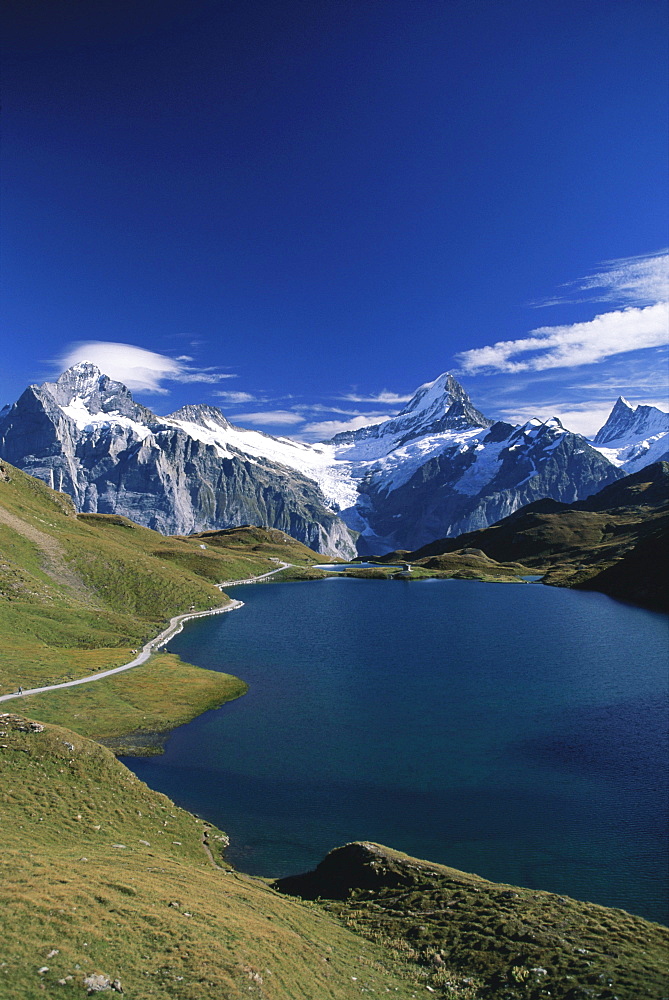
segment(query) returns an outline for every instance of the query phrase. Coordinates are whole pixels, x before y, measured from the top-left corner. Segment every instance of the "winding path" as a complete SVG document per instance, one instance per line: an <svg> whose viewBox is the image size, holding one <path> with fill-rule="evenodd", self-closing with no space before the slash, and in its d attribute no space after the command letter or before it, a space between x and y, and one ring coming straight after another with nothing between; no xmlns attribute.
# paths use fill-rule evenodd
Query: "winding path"
<svg viewBox="0 0 669 1000"><path fill-rule="evenodd" d="M182 630L185 621L216 614L225 613L243 607L243 602L233 599L228 605L200 612L190 612L172 617L169 625L155 638L146 643L139 654L131 661L123 665L96 673L86 677L53 685L17 691L0 696L0 702L97 681L109 676L128 670L147 661L149 657ZM281 562L277 568L266 573L251 578L229 581L215 585L221 589L242 584L256 583L290 567L290 563Z"/></svg>

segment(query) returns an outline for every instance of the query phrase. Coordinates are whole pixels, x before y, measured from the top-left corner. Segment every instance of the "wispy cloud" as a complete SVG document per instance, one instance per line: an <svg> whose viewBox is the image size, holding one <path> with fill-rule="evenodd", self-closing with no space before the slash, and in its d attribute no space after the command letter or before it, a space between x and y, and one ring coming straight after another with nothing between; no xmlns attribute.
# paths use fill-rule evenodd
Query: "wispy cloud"
<svg viewBox="0 0 669 1000"><path fill-rule="evenodd" d="M88 361L94 364L106 375L125 384L131 390L165 394L169 391L163 383L168 382L216 384L224 379L235 378L235 374L223 373L213 368L198 368L189 364L192 359L184 355L174 358L130 344L99 341L80 341L69 345L62 356L50 363L60 372L79 362Z"/></svg>
<svg viewBox="0 0 669 1000"><path fill-rule="evenodd" d="M407 402L412 399L413 394L403 395L386 390L383 390L377 394L367 395L361 395L355 392L343 394L337 398L342 400L354 402L383 404L386 405L398 405Z"/></svg>
<svg viewBox="0 0 669 1000"><path fill-rule="evenodd" d="M220 398L225 402L232 404L241 404L249 402L257 402L259 398L250 393L242 391L227 391L217 390L212 393L213 396Z"/></svg>
<svg viewBox="0 0 669 1000"><path fill-rule="evenodd" d="M356 430L360 428L385 421L389 417L384 413L358 415L346 421L330 420L311 423L300 429L300 435L314 441L327 440L336 434L346 431Z"/></svg>
<svg viewBox="0 0 669 1000"><path fill-rule="evenodd" d="M592 301L597 302L610 302L620 305L644 306L669 299L669 249L665 249L649 254L604 261L594 273L576 281L561 286L568 291L563 294L531 304L539 307L574 302ZM587 293L576 298L572 297L575 291Z"/></svg>
<svg viewBox="0 0 669 1000"><path fill-rule="evenodd" d="M662 346L669 342L669 302L659 302L645 307L630 307L601 314L589 321L565 325L541 327L531 331L529 336L518 340L501 341L492 345L463 352L455 356L464 373L489 372L515 373L591 364L619 354L641 349Z"/></svg>
<svg viewBox="0 0 669 1000"><path fill-rule="evenodd" d="M230 419L240 421L240 423L249 423L253 425L286 426L301 424L305 422L305 417L292 411L286 410L269 410L254 412L232 414Z"/></svg>

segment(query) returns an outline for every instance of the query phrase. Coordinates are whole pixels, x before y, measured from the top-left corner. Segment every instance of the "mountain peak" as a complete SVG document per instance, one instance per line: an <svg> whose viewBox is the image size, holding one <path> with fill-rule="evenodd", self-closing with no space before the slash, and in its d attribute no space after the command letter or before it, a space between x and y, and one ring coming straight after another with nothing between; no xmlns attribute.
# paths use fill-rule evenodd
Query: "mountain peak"
<svg viewBox="0 0 669 1000"><path fill-rule="evenodd" d="M608 444L612 442L631 442L662 433L666 433L669 429L669 414L655 406L642 404L635 406L626 400L623 396L619 396L611 411L607 420L594 437L593 442L596 446Z"/></svg>
<svg viewBox="0 0 669 1000"><path fill-rule="evenodd" d="M182 422L186 422L198 425L206 428L211 427L212 423L222 428L226 428L232 426L219 408L206 404L186 404L169 415L167 419Z"/></svg>
<svg viewBox="0 0 669 1000"><path fill-rule="evenodd" d="M418 388L409 402L398 416L403 416L407 414L415 414L421 411L432 409L436 406L444 406L446 410L457 399L467 403L471 405L470 398L464 389L449 372L444 372L433 381L425 383Z"/></svg>
<svg viewBox="0 0 669 1000"><path fill-rule="evenodd" d="M474 407L467 392L449 372L444 372L433 381L420 385L406 406L395 416L355 431L344 432L331 439L336 444L351 444L363 441L378 440L385 451L424 435L441 433L450 430L463 430L480 427L485 429L494 423Z"/></svg>
<svg viewBox="0 0 669 1000"><path fill-rule="evenodd" d="M73 365L63 372L57 379L55 385L67 394L72 396L76 395L84 398L99 389L102 380L107 378L93 362L83 361Z"/></svg>
<svg viewBox="0 0 669 1000"><path fill-rule="evenodd" d="M129 389L122 383L112 379L101 371L93 362L83 361L73 365L61 374L55 382L45 382L40 388L41 393L45 393L70 416L75 416L68 411L73 405L77 411L77 419L84 419L86 411L92 416L98 414L114 414L124 416L148 424L154 422L156 418L151 411L135 402Z"/></svg>
<svg viewBox="0 0 669 1000"><path fill-rule="evenodd" d="M406 422L408 417L415 424L427 429L428 425L433 425L435 429L461 429L467 427L487 427L493 423L474 407L467 392L450 372L444 372L433 381L420 386L410 401L394 420L399 423Z"/></svg>

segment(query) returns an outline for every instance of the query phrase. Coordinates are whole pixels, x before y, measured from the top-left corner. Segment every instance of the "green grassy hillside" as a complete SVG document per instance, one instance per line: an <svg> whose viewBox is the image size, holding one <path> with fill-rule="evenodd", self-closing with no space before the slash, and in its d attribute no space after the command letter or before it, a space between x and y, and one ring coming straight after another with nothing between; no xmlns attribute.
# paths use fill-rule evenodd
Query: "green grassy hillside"
<svg viewBox="0 0 669 1000"><path fill-rule="evenodd" d="M478 557L509 565L514 561L543 576L546 584L596 590L658 610L669 611L669 591L666 586L666 570L669 551L669 463L663 462L646 468L613 484L586 500L567 505L547 498L528 505L490 527L451 538L440 539L413 552L390 553L382 557L384 562L395 562L399 556L427 569L439 569L469 553L478 553Z"/></svg>
<svg viewBox="0 0 669 1000"><path fill-rule="evenodd" d="M355 843L332 851L313 873L280 880L274 884L283 891L310 899L320 898L326 912L338 915L345 926L396 950L423 971L433 988L446 990L471 979L472 996L521 1000L595 998L602 1000L640 1000L665 997L669 980L669 930L627 913L546 892L499 884L437 864L421 861L377 844Z"/></svg>
<svg viewBox="0 0 669 1000"><path fill-rule="evenodd" d="M45 484L5 464L0 480L0 694L79 678L130 661L133 651L158 633L177 613L225 606L230 599L214 584L234 579L250 578L276 568L278 560L306 567L324 558L275 529L239 528L184 537L166 537L116 515L77 514L69 497L49 489ZM25 709L50 721L66 724L86 736L111 737L138 730L163 730L242 693L245 685L228 675L201 670L163 653L130 673L73 689L26 699Z"/></svg>
<svg viewBox="0 0 669 1000"><path fill-rule="evenodd" d="M284 1000L343 1000L371 993L408 999L415 995L412 972L388 950L359 937L314 905L282 897L261 880L232 871L220 858L226 836L149 789L104 748L59 727L42 727L14 714L0 715L0 800L2 804L0 999L86 997L86 976L101 975L120 982L124 995L135 1000L234 1000L251 997Z"/></svg>
<svg viewBox="0 0 669 1000"><path fill-rule="evenodd" d="M277 886L232 870L222 857L226 835L149 789L101 746L60 727L33 722L12 712L0 715L0 801L2 805L0 996L3 1000L85 996L92 976L102 976L135 1000L237 1000L248 996L273 1000L336 1000L365 996L522 1000L556 997L565 1000L658 1000L667 993L668 931L629 914L549 894L502 885L374 845L350 845L330 854L313 876L282 880Z"/></svg>
<svg viewBox="0 0 669 1000"><path fill-rule="evenodd" d="M225 835L148 788L92 737L137 746L152 735L243 692L244 683L228 675L202 670L162 652L140 667L98 682L0 704L0 866L0 1000L87 996L100 989L141 1000L342 1000L363 996L392 996L407 1000L435 995L452 1000L563 998L567 1000L655 1000L668 995L665 930L622 912L494 883L369 845L329 857L315 878L285 880L280 886L233 870L224 861ZM288 576L319 574L310 567L323 559L278 531L248 527L168 539L117 516L77 515L69 499L8 466L0 476L0 692L87 675L130 659L131 649L153 636L179 611L224 606L229 599L214 584L268 572L281 560L293 564ZM464 553L473 571L486 563L485 554Z"/></svg>

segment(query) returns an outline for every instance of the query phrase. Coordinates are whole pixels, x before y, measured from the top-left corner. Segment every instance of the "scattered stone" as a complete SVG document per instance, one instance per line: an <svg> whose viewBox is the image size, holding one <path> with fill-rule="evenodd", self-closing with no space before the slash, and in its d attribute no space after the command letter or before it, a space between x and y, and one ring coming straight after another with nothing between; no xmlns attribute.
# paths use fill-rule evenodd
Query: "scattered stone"
<svg viewBox="0 0 669 1000"><path fill-rule="evenodd" d="M148 840L140 839L139 842L140 843L146 846L150 846L150 842L146 841Z"/></svg>
<svg viewBox="0 0 669 1000"><path fill-rule="evenodd" d="M114 848L121 849L126 849L126 845L117 843L117 844L110 845Z"/></svg>
<svg viewBox="0 0 669 1000"><path fill-rule="evenodd" d="M51 949L48 953L46 957L48 959L50 959L56 955L59 954L59 949Z"/></svg>
<svg viewBox="0 0 669 1000"><path fill-rule="evenodd" d="M119 993L123 992L120 979L116 978L112 980L111 977L105 974L98 974L94 973L84 977L83 984L86 988L89 995L102 991L113 990Z"/></svg>
<svg viewBox="0 0 669 1000"><path fill-rule="evenodd" d="M39 974L42 975L49 971L49 967L45 966L42 966L38 971Z"/></svg>

